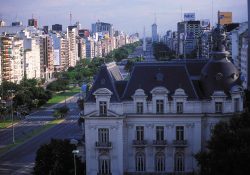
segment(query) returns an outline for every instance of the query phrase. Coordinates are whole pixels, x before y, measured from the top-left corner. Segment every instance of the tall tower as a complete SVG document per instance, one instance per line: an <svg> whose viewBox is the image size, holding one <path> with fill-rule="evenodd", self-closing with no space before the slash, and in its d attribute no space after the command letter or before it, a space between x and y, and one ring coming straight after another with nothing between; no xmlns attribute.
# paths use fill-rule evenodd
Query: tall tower
<svg viewBox="0 0 250 175"><path fill-rule="evenodd" d="M143 52L146 52L146 41L145 30L145 26L144 26L143 39Z"/></svg>
<svg viewBox="0 0 250 175"><path fill-rule="evenodd" d="M152 42L158 42L158 36L157 29L156 18L156 14L155 16L155 20L153 25L152 23Z"/></svg>

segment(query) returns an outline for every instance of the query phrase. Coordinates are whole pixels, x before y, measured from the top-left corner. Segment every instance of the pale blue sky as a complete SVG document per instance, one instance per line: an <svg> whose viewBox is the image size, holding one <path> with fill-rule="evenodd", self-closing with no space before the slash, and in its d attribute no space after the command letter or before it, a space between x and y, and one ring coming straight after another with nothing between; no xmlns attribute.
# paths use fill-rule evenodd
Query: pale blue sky
<svg viewBox="0 0 250 175"><path fill-rule="evenodd" d="M113 23L115 29L123 30L128 33L138 32L142 33L144 25L148 36L151 31L151 25L154 21L154 14L156 14L159 34L163 34L168 29L176 30L176 23L181 20L181 13L190 12L196 12L196 19L212 19L212 1L214 5L213 8L214 24L216 21L216 15L218 10L223 11L233 11L233 22L242 22L247 21L247 0L4 0L0 0L0 17L9 23L17 19L23 21L24 25L27 25L27 19L32 17L32 13L39 21L39 26L47 25L51 26L53 24L58 23L63 24L64 28L69 24L69 13L72 12L73 22L78 21L81 23L83 28L90 28L91 24L99 19L101 21Z"/></svg>

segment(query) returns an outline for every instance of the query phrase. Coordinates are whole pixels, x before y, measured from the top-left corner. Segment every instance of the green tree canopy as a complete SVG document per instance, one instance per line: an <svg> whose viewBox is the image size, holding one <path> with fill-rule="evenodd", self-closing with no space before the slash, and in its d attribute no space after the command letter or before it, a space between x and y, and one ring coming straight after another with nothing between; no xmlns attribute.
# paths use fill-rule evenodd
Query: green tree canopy
<svg viewBox="0 0 250 175"><path fill-rule="evenodd" d="M216 125L214 129L210 140L207 146L208 150L197 154L195 156L200 166L202 175L242 175L249 174L250 170L249 162L250 162L250 113L244 113L239 116L236 116L231 119L229 123L225 122L221 122Z"/></svg>
<svg viewBox="0 0 250 175"><path fill-rule="evenodd" d="M69 140L60 140L52 139L50 143L42 145L38 150L36 154L36 158L35 163L33 174L36 175L74 175L74 159L72 151L76 149L75 145L70 144ZM76 159L77 175L84 175L85 173L85 166L76 155Z"/></svg>

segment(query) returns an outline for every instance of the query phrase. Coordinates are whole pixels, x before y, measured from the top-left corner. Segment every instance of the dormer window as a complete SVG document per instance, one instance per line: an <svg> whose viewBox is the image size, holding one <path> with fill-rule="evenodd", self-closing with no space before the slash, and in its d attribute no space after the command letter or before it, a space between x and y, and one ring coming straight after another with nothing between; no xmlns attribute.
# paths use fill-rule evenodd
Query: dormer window
<svg viewBox="0 0 250 175"><path fill-rule="evenodd" d="M136 113L138 114L142 114L143 112L143 102L137 102L136 105Z"/></svg>
<svg viewBox="0 0 250 175"><path fill-rule="evenodd" d="M164 100L156 100L156 113L161 114L163 114L164 110Z"/></svg>
<svg viewBox="0 0 250 175"><path fill-rule="evenodd" d="M176 106L177 104L176 108L177 106L177 113L181 114L182 112L183 114L183 102L177 102Z"/></svg>
<svg viewBox="0 0 250 175"><path fill-rule="evenodd" d="M100 111L100 116L107 116L107 102L105 101L100 101L99 104L99 111L100 109L99 113Z"/></svg>

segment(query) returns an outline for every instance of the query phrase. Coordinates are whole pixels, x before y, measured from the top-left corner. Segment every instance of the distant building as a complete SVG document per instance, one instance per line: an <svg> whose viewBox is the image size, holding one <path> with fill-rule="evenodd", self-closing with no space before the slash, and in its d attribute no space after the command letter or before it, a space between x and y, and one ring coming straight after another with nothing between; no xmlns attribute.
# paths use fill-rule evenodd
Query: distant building
<svg viewBox="0 0 250 175"><path fill-rule="evenodd" d="M248 68L249 62L248 64L249 60L248 55L249 55L248 48L249 47L248 44L248 31L245 31L240 37L241 42L240 57L241 62L240 60L240 62L241 66L240 66L242 85L244 89L248 89L248 86L250 82L247 81L249 81L249 77L250 75L248 74L249 70L249 66Z"/></svg>
<svg viewBox="0 0 250 175"><path fill-rule="evenodd" d="M83 38L86 38L90 36L90 31L87 29L80 29L79 32L79 36Z"/></svg>
<svg viewBox="0 0 250 175"><path fill-rule="evenodd" d="M0 21L0 27L2 27L6 25L5 21L1 20Z"/></svg>
<svg viewBox="0 0 250 175"><path fill-rule="evenodd" d="M185 59L187 55L192 53L196 51L197 56L200 57L201 53L199 53L199 50L201 50L201 48L199 48L200 44L200 38L202 33L201 22L199 21L183 21L185 22L180 22L177 24L178 40L178 54L183 56Z"/></svg>
<svg viewBox="0 0 250 175"><path fill-rule="evenodd" d="M56 24L52 25L52 31L62 32L62 25L60 24Z"/></svg>
<svg viewBox="0 0 250 175"><path fill-rule="evenodd" d="M155 23L153 24L152 25L152 42L159 42L159 39L157 29L157 24Z"/></svg>
<svg viewBox="0 0 250 175"><path fill-rule="evenodd" d="M19 83L22 79L24 75L24 55L23 44L23 40L14 35L2 35L4 36L0 36L1 58L1 69L2 81L9 81L15 83Z"/></svg>
<svg viewBox="0 0 250 175"><path fill-rule="evenodd" d="M22 26L23 25L21 21L15 21L17 22L12 22L12 26Z"/></svg>
<svg viewBox="0 0 250 175"><path fill-rule="evenodd" d="M89 37L88 39L87 37L86 44L86 58L91 59L95 57L95 44L93 39Z"/></svg>
<svg viewBox="0 0 250 175"><path fill-rule="evenodd" d="M33 18L31 19L29 19L28 22L28 26L35 26L33 27L38 28L38 20Z"/></svg>
<svg viewBox="0 0 250 175"><path fill-rule="evenodd" d="M49 26L43 26L43 30L45 34L48 34L49 32Z"/></svg>
<svg viewBox="0 0 250 175"><path fill-rule="evenodd" d="M222 12L218 11L218 23L222 25L229 24L233 23L232 22L232 12Z"/></svg>
<svg viewBox="0 0 250 175"><path fill-rule="evenodd" d="M113 25L109 23L106 23L98 21L99 22L95 22L97 23L92 24L92 31L90 32L94 33L103 32L108 32L109 36L113 36Z"/></svg>
<svg viewBox="0 0 250 175"><path fill-rule="evenodd" d="M52 44L53 44L52 38L48 35L42 35L40 39L40 54L41 62L40 66L41 72L41 78L48 80L52 78L53 78L54 68L54 53L53 49L54 49Z"/></svg>
<svg viewBox="0 0 250 175"><path fill-rule="evenodd" d="M76 38L78 34L78 30L76 25L74 26L68 26L67 31L68 44L69 54L69 67L73 67L75 66L78 59L78 50L76 40Z"/></svg>

